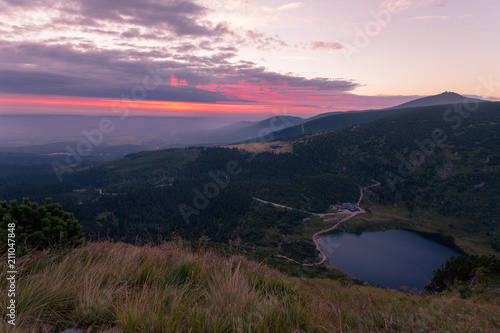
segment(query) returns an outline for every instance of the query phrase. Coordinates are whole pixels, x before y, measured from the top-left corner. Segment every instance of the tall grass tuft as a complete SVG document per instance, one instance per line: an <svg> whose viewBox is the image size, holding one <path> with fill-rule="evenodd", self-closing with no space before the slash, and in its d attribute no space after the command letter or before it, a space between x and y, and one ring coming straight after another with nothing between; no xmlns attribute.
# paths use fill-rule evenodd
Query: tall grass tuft
<svg viewBox="0 0 500 333"><path fill-rule="evenodd" d="M17 331L39 331L43 325L45 330L57 332L67 328L94 328L100 330L117 327L125 332L291 332L312 331L312 311L301 299L294 282L288 282L281 274L241 257L222 258L209 251L194 254L176 244L167 244L157 247L148 246L140 247L118 243L93 243L62 253L54 254L47 251L27 254L18 262L17 293ZM0 332L13 331L3 320L0 324ZM0 286L6 289L5 276L2 272ZM7 296L3 292L0 297L1 304L6 304ZM4 307L1 307L0 314L5 319Z"/></svg>
<svg viewBox="0 0 500 333"><path fill-rule="evenodd" d="M0 273L0 332L13 333L59 332L68 328L81 328L101 332L110 328L125 332L307 332L500 332L500 296L497 290L474 294L464 300L457 291L445 294L427 295L397 292L393 290L356 285L323 279L293 279L263 265L240 256L222 257L207 249L194 253L177 243L141 247L119 243L100 242L57 253L48 251L29 253L17 261L17 326L6 324L7 283L5 270Z"/></svg>

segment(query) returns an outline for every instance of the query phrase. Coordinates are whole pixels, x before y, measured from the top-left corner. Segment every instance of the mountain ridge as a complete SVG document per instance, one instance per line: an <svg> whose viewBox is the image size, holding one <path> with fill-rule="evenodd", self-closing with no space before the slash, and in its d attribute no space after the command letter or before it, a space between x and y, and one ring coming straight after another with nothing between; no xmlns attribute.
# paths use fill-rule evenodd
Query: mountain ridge
<svg viewBox="0 0 500 333"><path fill-rule="evenodd" d="M420 107L440 105L455 104L471 103L482 102L489 102L489 101L473 98L466 97L457 93L449 91L446 91L440 94L428 96L410 101L387 109L396 109L416 107Z"/></svg>
<svg viewBox="0 0 500 333"><path fill-rule="evenodd" d="M384 109L355 111L332 113L327 113L323 115L317 115L308 119L300 125L291 126L273 133L272 134L273 139L277 139L292 136L316 132L332 130L348 126L364 123L396 114L407 111L412 108L417 109L436 106L469 103L492 103L481 99L468 98L453 92L444 92L444 93L413 100L409 102L396 106Z"/></svg>

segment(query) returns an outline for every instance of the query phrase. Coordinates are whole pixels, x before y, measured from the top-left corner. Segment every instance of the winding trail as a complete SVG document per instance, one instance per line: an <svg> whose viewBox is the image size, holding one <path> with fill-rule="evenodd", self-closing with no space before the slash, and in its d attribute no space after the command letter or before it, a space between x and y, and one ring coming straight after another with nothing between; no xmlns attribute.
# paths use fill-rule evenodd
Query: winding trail
<svg viewBox="0 0 500 333"><path fill-rule="evenodd" d="M339 213L315 213L299 209L290 207L276 203L271 202L267 201L254 197L252 197L253 199L262 203L269 204L273 205L275 207L282 208L288 210L292 210L301 212L312 215L313 216L324 217L326 216L338 214Z"/></svg>
<svg viewBox="0 0 500 333"><path fill-rule="evenodd" d="M366 187L360 188L360 196L358 201L356 205L360 208L360 210L352 213L339 221L338 223L331 227L319 231L313 235L313 242L315 243L316 247L320 254L321 261L317 263L309 264L302 264L305 266L309 266L320 265L324 263L327 259L327 255L322 249L319 243L319 236L324 233L328 232L335 229L342 223L361 213L366 213L366 211L362 209L359 205L363 198L364 192L366 189L380 185L380 182L373 180L376 183Z"/></svg>
<svg viewBox="0 0 500 333"><path fill-rule="evenodd" d="M328 232L337 228L337 226L355 216L361 213L365 213L365 211L361 209L360 211L353 212L349 215L346 217L342 219L336 224L326 229L319 231L313 235L313 242L314 242L317 249L320 253L320 255L321 261L317 263L307 264L302 264L305 266L309 266L320 265L324 263L327 259L327 255L326 254L322 249L319 243L319 236L324 233Z"/></svg>
<svg viewBox="0 0 500 333"><path fill-rule="evenodd" d="M253 199L266 204L270 204L276 207L281 208L288 210L293 210L298 211L309 214L314 215L319 215L314 213L313 213L303 210L290 207L275 203L267 201L254 197L252 197Z"/></svg>
<svg viewBox="0 0 500 333"><path fill-rule="evenodd" d="M369 186L362 188L360 188L360 197L357 203L358 207L363 197L364 192L363 191L369 188L375 187L381 185L381 183L372 179L372 180L376 183Z"/></svg>
<svg viewBox="0 0 500 333"><path fill-rule="evenodd" d="M381 183L375 180L371 180L376 183L366 187L359 187L360 191L360 196L358 201L356 205L361 209L355 212L350 213L334 225L326 229L321 230L317 232L313 235L313 241L316 247L320 254L321 261L317 263L307 264L301 264L304 266L311 266L320 265L324 263L328 258L326 254L322 249L319 243L319 236L324 233L328 232L335 229L342 223L361 213L366 213L359 205L363 198L364 190L381 185ZM315 216L324 217L330 215L338 215L338 213L331 213L323 214L313 213L298 209L270 202L260 199L253 197L253 199L258 201L289 210L294 210L299 211L310 214ZM282 258L292 262L299 263L299 262L291 258L277 254L276 257ZM326 222L331 220L329 219L324 221Z"/></svg>

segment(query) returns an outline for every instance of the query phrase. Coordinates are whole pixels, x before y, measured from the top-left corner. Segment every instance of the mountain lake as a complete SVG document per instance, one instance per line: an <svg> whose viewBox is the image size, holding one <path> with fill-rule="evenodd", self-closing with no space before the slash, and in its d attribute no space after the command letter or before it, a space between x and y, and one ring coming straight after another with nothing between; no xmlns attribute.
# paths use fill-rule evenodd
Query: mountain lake
<svg viewBox="0 0 500 333"><path fill-rule="evenodd" d="M441 267L450 257L460 255L459 249L454 249L432 239L437 237L427 237L423 234L408 230L390 230L384 231L353 233L344 233L337 235L320 237L320 245L329 258L329 266L342 270L352 277L365 281L371 284L399 290L401 286L425 290L425 285L429 283L435 270Z"/></svg>

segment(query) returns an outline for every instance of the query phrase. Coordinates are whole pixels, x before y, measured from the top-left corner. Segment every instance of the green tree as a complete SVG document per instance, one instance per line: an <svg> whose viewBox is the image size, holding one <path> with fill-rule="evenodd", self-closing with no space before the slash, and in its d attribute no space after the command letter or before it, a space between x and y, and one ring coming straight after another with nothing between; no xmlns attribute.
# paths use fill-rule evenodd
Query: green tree
<svg viewBox="0 0 500 333"><path fill-rule="evenodd" d="M462 290L460 289L461 281L467 281L471 279L473 275L474 269L479 270L480 276L483 282L495 276L500 276L500 259L499 259L493 255L485 256L473 255L469 256L461 255L457 257L450 257L441 268L434 271L434 275L430 283L425 288L430 292L439 292L451 287L456 284L458 289L462 295Z"/></svg>
<svg viewBox="0 0 500 333"><path fill-rule="evenodd" d="M4 253L7 248L7 244L10 226L15 223L15 241L18 255L22 255L26 253L28 249L37 248L37 249L50 248L62 246L74 246L83 243L82 227L72 213L65 212L60 204L54 203L51 198L47 198L45 206L41 206L25 197L20 205L14 200L9 202L3 201L0 202L0 245L0 253Z"/></svg>

